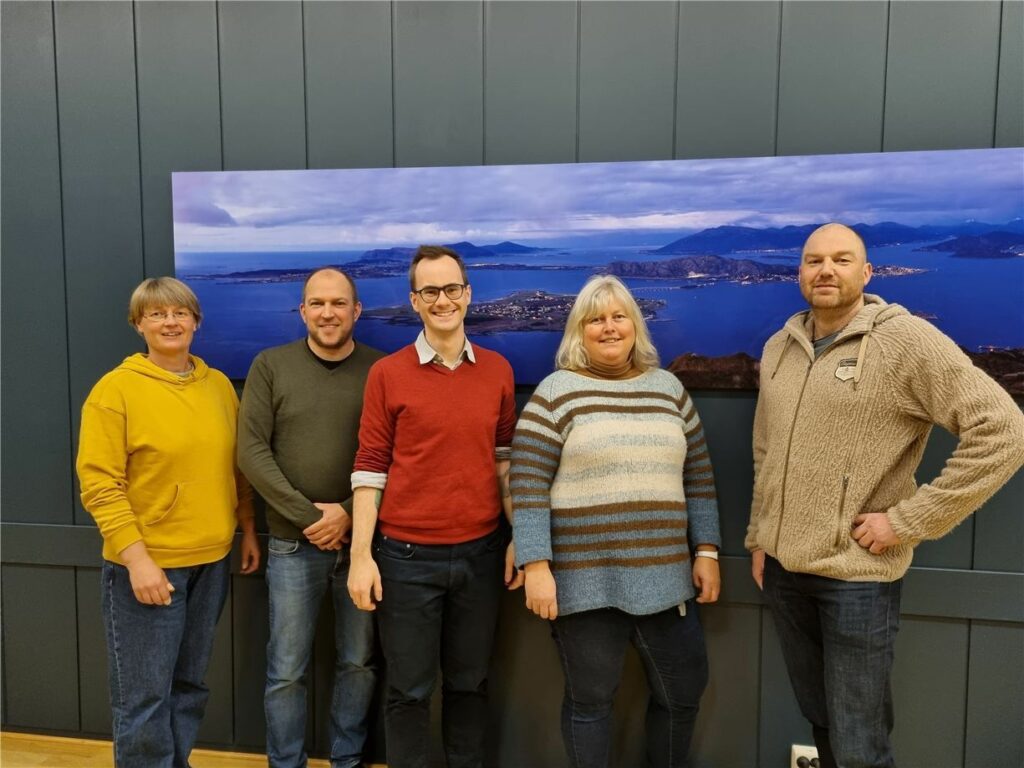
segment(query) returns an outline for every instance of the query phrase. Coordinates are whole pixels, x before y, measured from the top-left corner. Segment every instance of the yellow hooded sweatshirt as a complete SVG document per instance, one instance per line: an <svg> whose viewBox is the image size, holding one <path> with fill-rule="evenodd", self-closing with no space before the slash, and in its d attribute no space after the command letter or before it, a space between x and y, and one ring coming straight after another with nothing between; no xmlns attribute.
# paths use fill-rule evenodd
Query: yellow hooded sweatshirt
<svg viewBox="0 0 1024 768"><path fill-rule="evenodd" d="M251 490L236 469L234 461L238 399L228 378L192 355L194 369L182 377L158 367L142 354L134 354L98 381L83 406L77 467L83 505L94 518L104 539L103 558L120 564L119 552L141 539L159 567L188 567L218 561L230 551L237 520L252 516Z"/></svg>

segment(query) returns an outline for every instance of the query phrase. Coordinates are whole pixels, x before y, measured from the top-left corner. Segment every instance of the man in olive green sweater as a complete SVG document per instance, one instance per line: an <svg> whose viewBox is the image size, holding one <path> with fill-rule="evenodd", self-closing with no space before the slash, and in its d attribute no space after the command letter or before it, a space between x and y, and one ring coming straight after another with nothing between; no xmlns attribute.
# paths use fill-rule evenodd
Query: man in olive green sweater
<svg viewBox="0 0 1024 768"><path fill-rule="evenodd" d="M265 501L270 534L267 573L270 623L265 698L268 761L272 768L295 768L306 765L306 678L320 604L329 586L334 601L336 660L330 719L331 768L350 768L361 764L369 710L376 685L373 615L356 609L347 593L352 488L349 481L355 456L365 381L370 367L383 353L355 342L352 332L361 310L355 283L341 270L324 269L311 273L304 286L300 312L308 331L306 338L261 352L253 362L244 388L239 415L238 465Z"/></svg>
<svg viewBox="0 0 1024 768"><path fill-rule="evenodd" d="M894 765L889 737L893 721L890 680L902 580L918 542L942 537L981 505L1024 464L1024 417L1010 396L930 323L863 291L872 274L863 242L853 229L830 223L814 231L804 246L799 273L800 289L811 308L794 316L767 342L761 359L760 392L754 424L755 489L745 545L753 555L753 575L771 609L797 702L812 725L822 768L872 768ZM914 477L933 423L959 436L958 446L939 476L918 488Z"/></svg>

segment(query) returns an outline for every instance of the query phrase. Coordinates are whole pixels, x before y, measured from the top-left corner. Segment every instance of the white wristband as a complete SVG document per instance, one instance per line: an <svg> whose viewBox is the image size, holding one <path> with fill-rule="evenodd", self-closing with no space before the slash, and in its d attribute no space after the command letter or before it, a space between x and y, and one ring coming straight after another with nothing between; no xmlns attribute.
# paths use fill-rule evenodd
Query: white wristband
<svg viewBox="0 0 1024 768"><path fill-rule="evenodd" d="M703 557L712 559L718 562L719 558L719 554L718 551L712 550L698 550L694 552L696 557Z"/></svg>

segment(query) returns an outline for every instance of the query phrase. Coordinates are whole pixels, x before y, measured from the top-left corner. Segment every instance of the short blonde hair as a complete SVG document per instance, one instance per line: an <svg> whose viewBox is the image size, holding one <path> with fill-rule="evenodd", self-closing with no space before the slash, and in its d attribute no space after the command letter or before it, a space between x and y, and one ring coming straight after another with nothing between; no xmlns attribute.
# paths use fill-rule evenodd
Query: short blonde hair
<svg viewBox="0 0 1024 768"><path fill-rule="evenodd" d="M133 292L130 299L128 321L133 328L142 321L144 313L150 309L168 306L186 308L191 312L197 325L202 321L202 314L198 299L192 290L183 282L175 278L166 277L148 278L138 285Z"/></svg>
<svg viewBox="0 0 1024 768"><path fill-rule="evenodd" d="M635 331L635 341L631 356L635 367L641 371L659 367L659 357L638 304L628 289L618 278L608 275L597 275L590 278L578 294L567 319L563 337L556 353L555 360L557 369L583 369L590 365L590 360L583 343L584 326L588 320L598 315L613 299L619 302L633 323Z"/></svg>

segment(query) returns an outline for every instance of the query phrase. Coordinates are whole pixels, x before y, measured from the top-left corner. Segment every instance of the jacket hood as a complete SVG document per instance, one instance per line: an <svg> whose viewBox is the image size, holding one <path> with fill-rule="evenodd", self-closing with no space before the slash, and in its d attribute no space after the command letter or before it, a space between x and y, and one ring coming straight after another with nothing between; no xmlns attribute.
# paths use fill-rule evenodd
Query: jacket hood
<svg viewBox="0 0 1024 768"><path fill-rule="evenodd" d="M837 340L853 335L870 332L876 327L896 317L909 314L905 308L897 304L889 304L875 294L864 294L865 305L839 334ZM787 320L784 329L795 341L805 342L813 352L811 332L811 310L807 309L795 314Z"/></svg>
<svg viewBox="0 0 1024 768"><path fill-rule="evenodd" d="M897 304L889 304L875 294L864 294L864 306L852 320L841 330L833 343L837 343L851 337L860 335L861 339L857 353L857 359L854 376L854 388L860 380L862 373L865 349L871 333L878 327L894 318L910 314L905 308ZM790 343L797 343L814 360L814 352L811 329L812 325L811 310L807 309L790 316L784 327L786 338L783 349L772 375L775 375Z"/></svg>
<svg viewBox="0 0 1024 768"><path fill-rule="evenodd" d="M118 368L176 385L185 385L203 380L208 376L210 370L203 360L193 355L188 355L194 369L186 375L179 375L163 369L152 362L143 353L137 353L124 359Z"/></svg>

